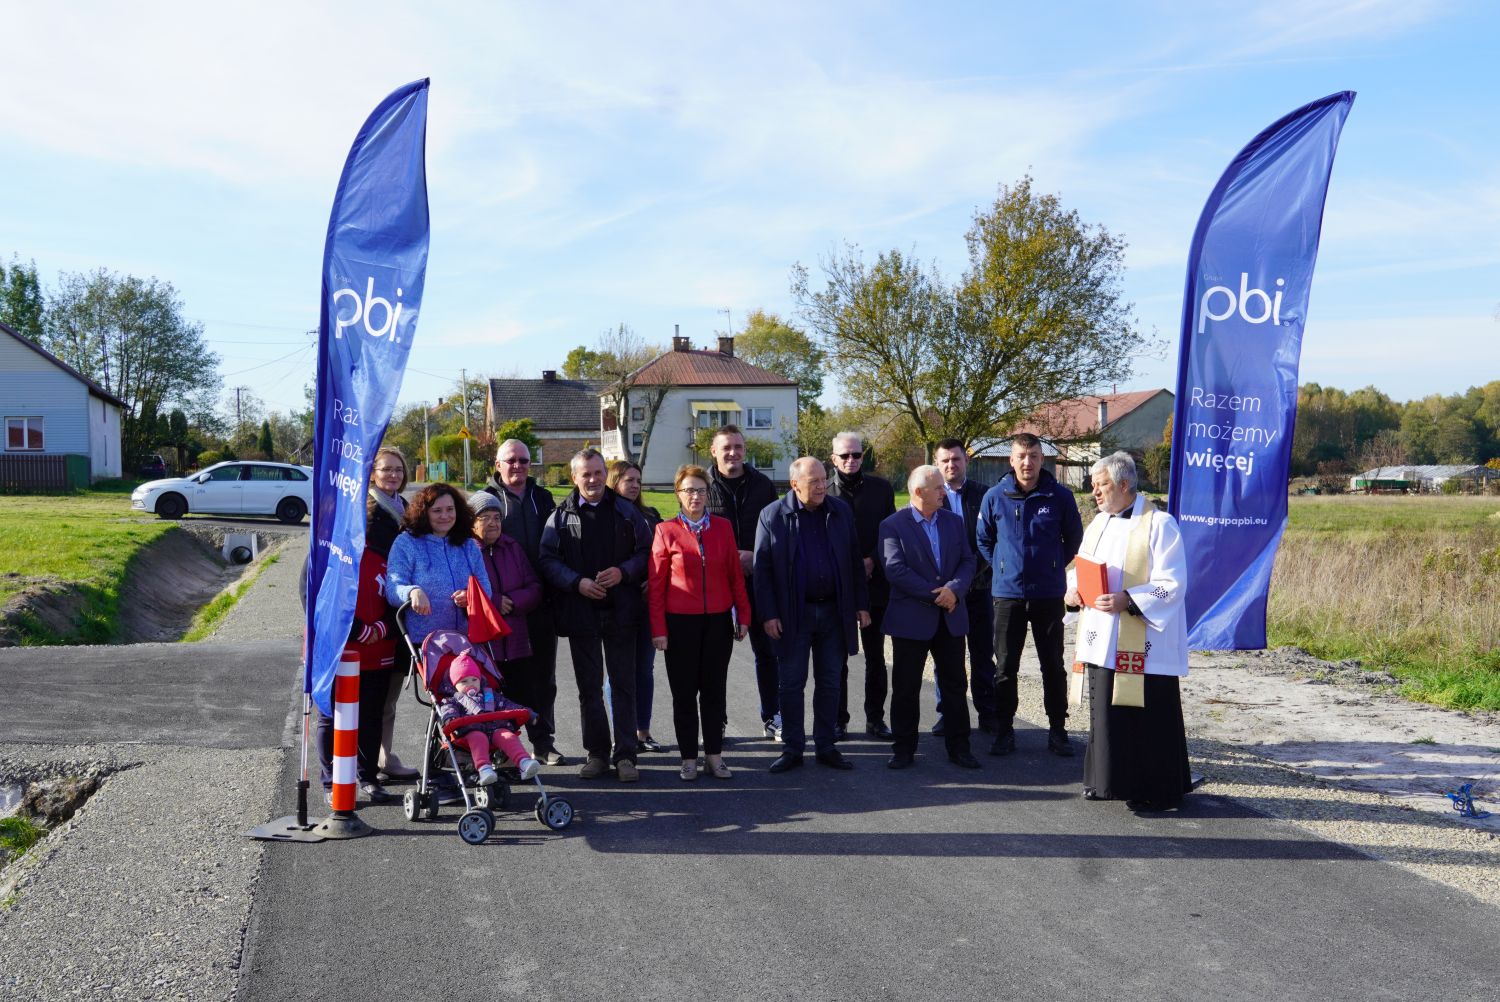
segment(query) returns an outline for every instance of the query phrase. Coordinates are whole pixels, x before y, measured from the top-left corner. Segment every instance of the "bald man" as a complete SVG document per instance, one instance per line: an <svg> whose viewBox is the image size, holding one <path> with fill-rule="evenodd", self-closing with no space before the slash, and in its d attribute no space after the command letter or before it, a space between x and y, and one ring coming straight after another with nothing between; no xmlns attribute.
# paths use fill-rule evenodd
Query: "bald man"
<svg viewBox="0 0 1500 1002"><path fill-rule="evenodd" d="M783 751L769 769L777 774L802 765L805 752L805 691L811 659L814 682L814 741L818 763L841 771L854 767L835 747L841 671L847 657L858 651L858 630L870 624L867 582L852 509L840 499L828 496L828 477L820 460L805 455L791 464L791 492L760 514L754 552L755 606L766 634L776 645Z"/></svg>

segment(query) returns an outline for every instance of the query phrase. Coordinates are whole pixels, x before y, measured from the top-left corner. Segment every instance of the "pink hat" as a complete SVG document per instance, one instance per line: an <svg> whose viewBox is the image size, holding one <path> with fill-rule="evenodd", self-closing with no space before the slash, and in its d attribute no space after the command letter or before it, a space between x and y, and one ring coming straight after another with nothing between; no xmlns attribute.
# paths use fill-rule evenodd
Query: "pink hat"
<svg viewBox="0 0 1500 1002"><path fill-rule="evenodd" d="M484 674L480 663L466 652L455 657L450 666L448 674L451 682L456 685L462 679L466 677L478 677L482 679Z"/></svg>

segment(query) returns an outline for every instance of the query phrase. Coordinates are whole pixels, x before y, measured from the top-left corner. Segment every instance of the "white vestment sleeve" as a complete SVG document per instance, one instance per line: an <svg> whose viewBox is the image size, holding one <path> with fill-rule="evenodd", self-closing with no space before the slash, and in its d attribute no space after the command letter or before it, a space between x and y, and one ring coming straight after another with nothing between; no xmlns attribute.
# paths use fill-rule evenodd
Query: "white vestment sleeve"
<svg viewBox="0 0 1500 1002"><path fill-rule="evenodd" d="M1183 603L1186 584L1186 555L1179 529L1171 517L1158 514L1152 520L1150 544L1150 564L1149 581L1126 590L1151 629L1160 632Z"/></svg>

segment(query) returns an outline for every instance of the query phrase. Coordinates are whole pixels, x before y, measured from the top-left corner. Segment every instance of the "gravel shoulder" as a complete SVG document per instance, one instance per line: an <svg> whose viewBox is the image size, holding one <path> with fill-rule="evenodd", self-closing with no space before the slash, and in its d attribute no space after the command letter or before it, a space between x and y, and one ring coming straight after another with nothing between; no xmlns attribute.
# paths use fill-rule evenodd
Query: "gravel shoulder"
<svg viewBox="0 0 1500 1002"><path fill-rule="evenodd" d="M1232 797L1254 810L1464 892L1489 905L1500 905L1500 715L1464 713L1410 702L1395 695L1395 679L1350 663L1326 663L1292 647L1268 651L1194 652L1182 691L1192 769L1206 777L1202 792ZM1028 645L1020 679L1021 717L1034 721L1046 720L1035 657ZM1477 807L1494 813L1477 822L1459 817L1445 793L1473 781ZM1087 707L1069 717L1074 736L1087 736Z"/></svg>

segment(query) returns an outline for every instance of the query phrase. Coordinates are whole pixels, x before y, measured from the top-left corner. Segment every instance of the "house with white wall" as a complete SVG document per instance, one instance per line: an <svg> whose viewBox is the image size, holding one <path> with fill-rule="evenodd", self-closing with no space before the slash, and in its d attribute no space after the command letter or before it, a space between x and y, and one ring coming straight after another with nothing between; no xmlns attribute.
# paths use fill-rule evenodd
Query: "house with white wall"
<svg viewBox="0 0 1500 1002"><path fill-rule="evenodd" d="M125 403L31 340L0 323L0 420L3 424L0 458L27 464L27 457L79 455L89 458L89 480L122 477L121 418Z"/></svg>
<svg viewBox="0 0 1500 1002"><path fill-rule="evenodd" d="M636 371L624 406L617 410L606 391L599 394L600 442L606 460L638 455L646 440L651 398L664 392L651 429L642 481L651 485L670 485L679 466L688 462L708 466L712 457L695 449L699 429L735 424L741 428L748 442L759 438L774 445L777 457L764 472L775 481L787 481L792 460L787 443L795 440L798 415L797 382L734 357L734 337L719 337L716 349L694 349L688 336L675 336L670 349Z"/></svg>

